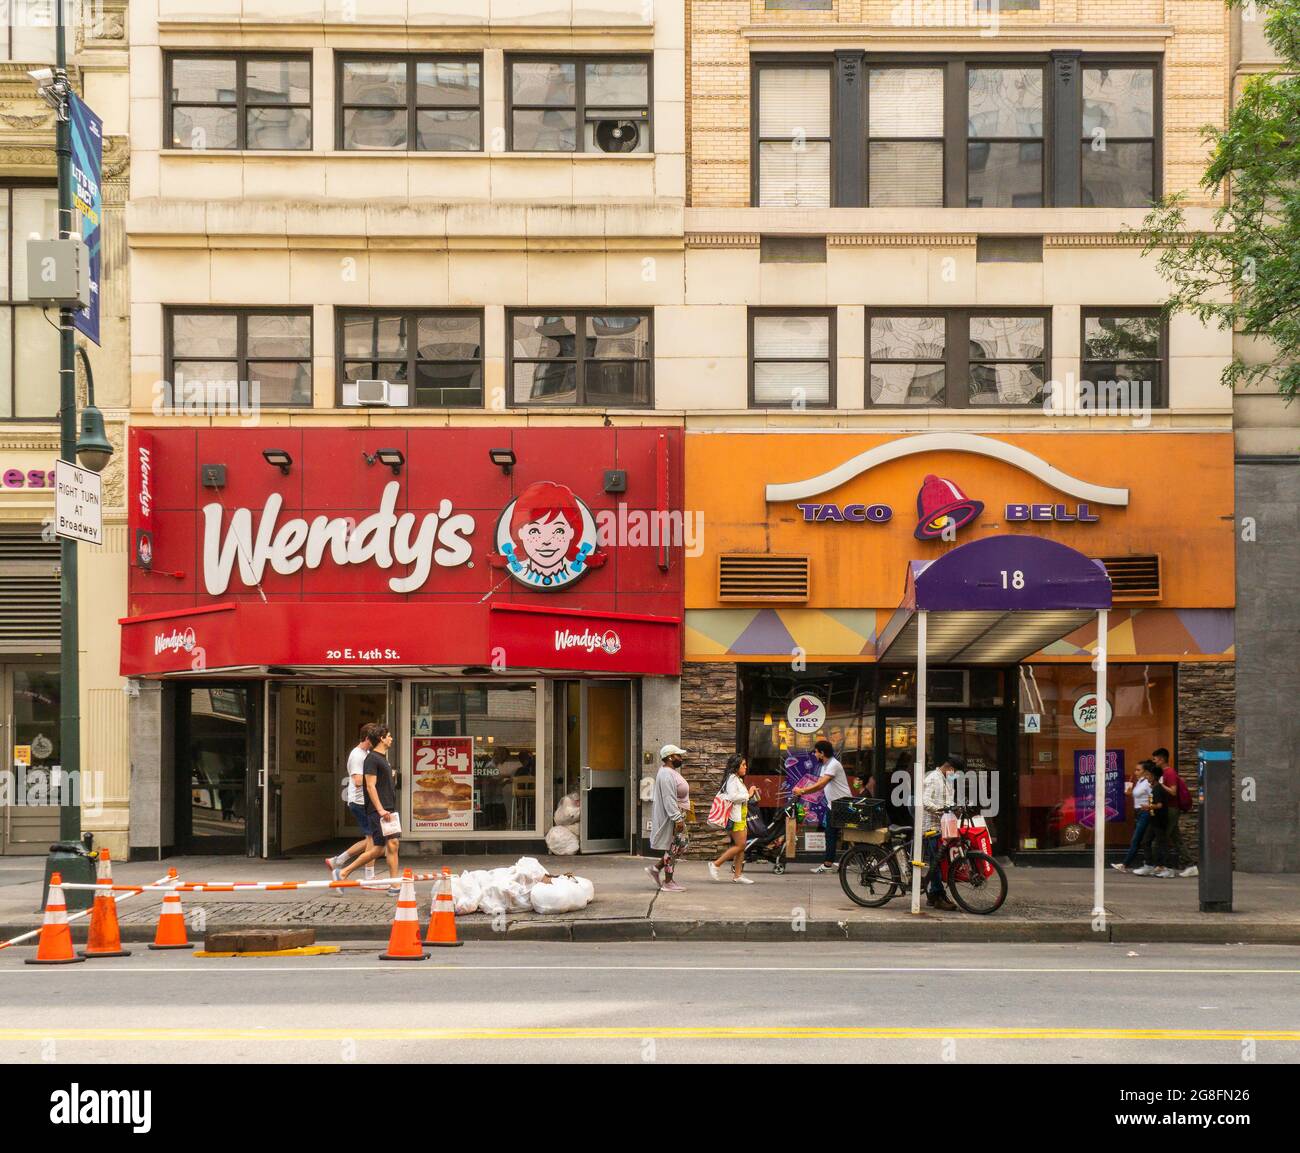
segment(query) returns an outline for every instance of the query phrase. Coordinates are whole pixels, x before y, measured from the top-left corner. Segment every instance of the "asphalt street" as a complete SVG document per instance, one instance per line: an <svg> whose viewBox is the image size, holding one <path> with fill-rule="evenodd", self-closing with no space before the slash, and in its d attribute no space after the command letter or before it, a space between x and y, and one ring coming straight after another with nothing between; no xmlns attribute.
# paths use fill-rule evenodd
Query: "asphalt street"
<svg viewBox="0 0 1300 1153"><path fill-rule="evenodd" d="M588 1062L933 1060L1015 1062L1295 1062L1300 1059L1300 950L1281 946L957 945L809 943L796 946L686 942L602 945L472 942L413 963L381 963L373 941L318 957L218 959L134 948L132 957L48 969L24 965L19 949L0 953L0 1062L282 1062L557 1061Z"/></svg>

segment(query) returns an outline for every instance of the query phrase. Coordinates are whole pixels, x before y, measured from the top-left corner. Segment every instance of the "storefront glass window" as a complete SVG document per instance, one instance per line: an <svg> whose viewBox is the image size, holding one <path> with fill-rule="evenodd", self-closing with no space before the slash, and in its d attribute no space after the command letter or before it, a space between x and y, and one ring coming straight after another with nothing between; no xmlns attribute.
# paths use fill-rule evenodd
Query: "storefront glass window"
<svg viewBox="0 0 1300 1153"><path fill-rule="evenodd" d="M1018 830L1019 850L1081 850L1093 845L1093 795L1092 774L1096 725L1095 674L1089 665L1037 665L1020 666ZM1158 747L1174 749L1174 667L1169 665L1110 664L1107 670L1107 699L1110 715L1107 730L1107 845L1115 849L1126 846L1132 834L1135 817L1127 786L1133 781L1138 763Z"/></svg>
<svg viewBox="0 0 1300 1153"><path fill-rule="evenodd" d="M533 682L493 682L489 684L426 683L413 685L411 749L412 831L415 835L454 832L532 832L537 824L537 685Z"/></svg>

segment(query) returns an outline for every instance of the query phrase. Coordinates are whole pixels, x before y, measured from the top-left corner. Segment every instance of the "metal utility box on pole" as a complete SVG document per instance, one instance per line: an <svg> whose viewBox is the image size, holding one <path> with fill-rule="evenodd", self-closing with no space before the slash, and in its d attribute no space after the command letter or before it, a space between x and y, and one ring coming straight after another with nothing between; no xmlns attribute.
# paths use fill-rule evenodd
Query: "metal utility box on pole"
<svg viewBox="0 0 1300 1153"><path fill-rule="evenodd" d="M1233 754L1230 742L1225 739L1208 739L1198 749L1199 856L1198 869L1198 895L1200 912L1233 912L1232 823L1233 791Z"/></svg>

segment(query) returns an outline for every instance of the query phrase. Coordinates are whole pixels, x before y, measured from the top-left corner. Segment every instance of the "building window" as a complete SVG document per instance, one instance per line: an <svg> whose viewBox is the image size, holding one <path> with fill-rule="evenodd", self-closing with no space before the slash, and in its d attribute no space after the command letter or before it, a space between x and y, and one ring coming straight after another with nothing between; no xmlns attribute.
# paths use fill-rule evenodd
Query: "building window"
<svg viewBox="0 0 1300 1153"><path fill-rule="evenodd" d="M834 407L834 321L831 311L799 310L771 311L753 310L749 318L750 407L759 408L792 407L799 409L807 407L821 408Z"/></svg>
<svg viewBox="0 0 1300 1153"><path fill-rule="evenodd" d="M310 310L176 308L168 310L168 357L173 404L179 407L198 397L229 402L236 399L241 407L312 406L312 335Z"/></svg>
<svg viewBox="0 0 1300 1153"><path fill-rule="evenodd" d="M495 681L490 684L463 683L415 683L412 688L412 748L411 830L414 835L434 836L459 833L537 833L539 820L538 689L534 681Z"/></svg>
<svg viewBox="0 0 1300 1153"><path fill-rule="evenodd" d="M1082 352L1081 380L1095 386L1097 404L1104 404L1110 399L1135 407L1164 407L1167 402L1165 390L1167 348L1165 326L1159 310L1084 310L1082 317Z"/></svg>
<svg viewBox="0 0 1300 1153"><path fill-rule="evenodd" d="M1137 207L1160 197L1160 62L1153 57L1079 57L1073 53L1008 56L874 56L841 51L834 54L755 57L751 73L751 204L763 207Z"/></svg>
<svg viewBox="0 0 1300 1153"><path fill-rule="evenodd" d="M1155 128L1155 71L1153 67L1086 67L1082 69L1083 123L1081 197L1084 207L1145 207L1154 200Z"/></svg>
<svg viewBox="0 0 1300 1153"><path fill-rule="evenodd" d="M171 148L199 151L222 150L308 150L312 147L311 64L310 55L169 54L166 61L167 91L165 138Z"/></svg>
<svg viewBox="0 0 1300 1153"><path fill-rule="evenodd" d="M941 207L944 201L944 74L940 67L912 68L871 68L868 81L868 204L873 207L904 206Z"/></svg>
<svg viewBox="0 0 1300 1153"><path fill-rule="evenodd" d="M765 207L828 207L831 203L831 155L832 151L831 106L832 73L828 66L803 67L763 65L755 70L758 99L754 163L756 168L756 204Z"/></svg>
<svg viewBox="0 0 1300 1153"><path fill-rule="evenodd" d="M482 123L481 58L477 56L397 56L339 57L337 83L339 95L338 148L346 150L407 151L482 151Z"/></svg>
<svg viewBox="0 0 1300 1153"><path fill-rule="evenodd" d="M511 350L509 377L512 383L512 400L515 405L560 405L614 407L642 407L652 405L652 318L648 312L578 311L561 312L520 311L508 313Z"/></svg>
<svg viewBox="0 0 1300 1153"><path fill-rule="evenodd" d="M481 406L483 402L483 380L482 313L478 311L359 311L340 313L338 341L342 404L357 404L356 382L360 380L383 380L389 383L389 404L394 406L433 407Z"/></svg>
<svg viewBox="0 0 1300 1153"><path fill-rule="evenodd" d="M53 63L56 55L55 36L56 15L55 0L10 0L4 6L4 13L0 18L0 40L3 44L3 60L18 63Z"/></svg>
<svg viewBox="0 0 1300 1153"><path fill-rule="evenodd" d="M1043 205L1044 103L1044 74L1042 66L1025 67L970 67L967 71L968 167L967 206L973 207L1035 207Z"/></svg>
<svg viewBox="0 0 1300 1153"><path fill-rule="evenodd" d="M53 186L0 187L0 210L5 218L1 236L5 247L0 262L0 418L53 420L57 414L59 391L59 333L57 322L47 319L41 307L27 302L27 238L31 236L52 237L58 235L57 192Z"/></svg>
<svg viewBox="0 0 1300 1153"><path fill-rule="evenodd" d="M526 152L648 153L651 149L650 59L646 57L595 57L512 58L508 65L508 85L510 104L510 150Z"/></svg>
<svg viewBox="0 0 1300 1153"><path fill-rule="evenodd" d="M880 406L909 405L943 407L1027 406L1043 404L1049 357L1049 314L1022 310L949 310L869 311L867 321L869 404Z"/></svg>

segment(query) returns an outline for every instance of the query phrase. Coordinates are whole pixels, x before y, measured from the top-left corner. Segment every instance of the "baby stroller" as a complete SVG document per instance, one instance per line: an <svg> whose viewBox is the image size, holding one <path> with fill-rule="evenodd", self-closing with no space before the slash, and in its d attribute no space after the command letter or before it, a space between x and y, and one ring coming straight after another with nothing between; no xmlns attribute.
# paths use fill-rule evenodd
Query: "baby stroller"
<svg viewBox="0 0 1300 1153"><path fill-rule="evenodd" d="M804 806L794 798L788 797L784 807L777 810L770 824L764 820L760 808L755 804L749 805L747 813L747 838L744 859L747 864L762 860L772 864L774 874L781 875L786 871L785 848L786 844L785 831L787 818L792 816L799 820L803 817Z"/></svg>

